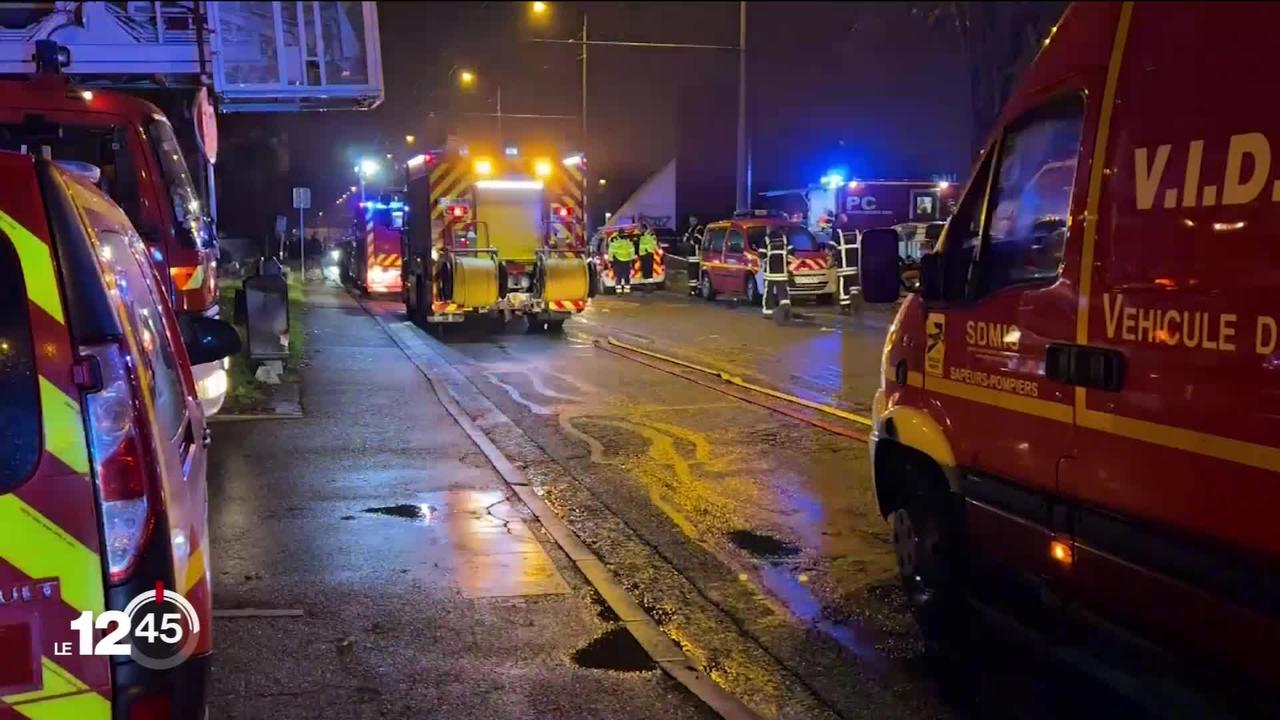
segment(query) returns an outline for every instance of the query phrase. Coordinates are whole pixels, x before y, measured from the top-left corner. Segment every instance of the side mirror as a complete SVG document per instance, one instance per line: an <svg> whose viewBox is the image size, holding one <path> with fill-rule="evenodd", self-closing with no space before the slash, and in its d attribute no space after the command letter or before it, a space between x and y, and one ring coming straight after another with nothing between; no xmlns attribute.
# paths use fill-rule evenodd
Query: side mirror
<svg viewBox="0 0 1280 720"><path fill-rule="evenodd" d="M241 340L238 331L230 324L218 319L195 315L184 315L181 324L183 340L191 365L198 365L218 361L235 354L241 350Z"/></svg>
<svg viewBox="0 0 1280 720"><path fill-rule="evenodd" d="M880 228L863 231L860 235L858 266L863 298L868 303L889 303L897 301L900 295L901 280L898 255L899 237L897 232L891 228Z"/></svg>

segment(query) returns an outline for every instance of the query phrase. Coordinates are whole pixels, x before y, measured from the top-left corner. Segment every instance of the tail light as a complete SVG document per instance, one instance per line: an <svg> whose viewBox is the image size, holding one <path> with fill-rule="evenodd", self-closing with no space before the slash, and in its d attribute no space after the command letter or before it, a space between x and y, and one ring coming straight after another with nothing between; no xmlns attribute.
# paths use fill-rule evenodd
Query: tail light
<svg viewBox="0 0 1280 720"><path fill-rule="evenodd" d="M82 348L82 353L96 359L101 379L101 389L86 396L89 442L104 531L104 546L112 584L126 579L136 563L150 531L151 517L147 495L148 453L144 416L137 401L132 368L118 345L107 344Z"/></svg>
<svg viewBox="0 0 1280 720"><path fill-rule="evenodd" d="M557 210L557 215L562 219L569 219L572 215L572 211L570 207L564 206L560 206Z"/></svg>

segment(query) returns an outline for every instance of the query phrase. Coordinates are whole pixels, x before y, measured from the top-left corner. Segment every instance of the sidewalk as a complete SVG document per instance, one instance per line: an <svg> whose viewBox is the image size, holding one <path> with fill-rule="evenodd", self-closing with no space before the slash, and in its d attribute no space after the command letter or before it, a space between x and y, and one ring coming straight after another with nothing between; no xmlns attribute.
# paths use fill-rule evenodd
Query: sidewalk
<svg viewBox="0 0 1280 720"><path fill-rule="evenodd" d="M302 374L307 417L284 422L252 421L216 426L209 471L215 608L302 611L302 617L215 617L215 658L210 718L560 718L709 717L709 712L680 686L652 666L557 547L440 404L426 380L373 320L342 290L312 284L306 296L310 362Z"/></svg>

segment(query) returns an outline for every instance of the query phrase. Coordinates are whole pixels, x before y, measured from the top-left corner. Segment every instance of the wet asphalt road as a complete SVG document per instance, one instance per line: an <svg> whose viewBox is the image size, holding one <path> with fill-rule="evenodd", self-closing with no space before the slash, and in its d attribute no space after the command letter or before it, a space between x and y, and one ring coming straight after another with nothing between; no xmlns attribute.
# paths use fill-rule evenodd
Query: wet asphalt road
<svg viewBox="0 0 1280 720"><path fill-rule="evenodd" d="M374 321L341 291L318 289L308 293L309 365L304 371L305 419L216 424L209 471L215 608L302 610L304 617L215 619L215 653L210 718L348 718L709 717L700 703L625 642L609 630L618 626L585 583L436 399L428 383ZM582 667L602 663L625 671Z"/></svg>
<svg viewBox="0 0 1280 720"><path fill-rule="evenodd" d="M469 598L466 588L505 573L476 570L473 511L504 499L500 480L438 405L430 387L392 342L427 342L473 385L473 418L496 409L519 429L488 434L691 659L760 714L771 717L1085 717L1125 707L1105 692L1058 680L1028 651L980 641L964 674L932 665L926 658L899 592L887 528L874 507L865 445L605 351L592 344L607 336L705 364L802 396L865 413L878 380L880 350L890 315L877 309L842 317L830 309L799 307L803 320L781 327L750 310L663 293L598 299L560 335L526 332L524 325L446 328L440 343L406 322L396 302L366 302L377 322L334 290L319 290L310 300L311 367L305 372L304 420L218 425L211 474L218 607L302 607L305 619L219 621L215 717L289 716L301 697L312 707L333 707L333 717L620 717L695 716L706 711L662 674L582 669L572 654L608 628L584 583L516 503L500 503L500 519L516 515L525 529L514 544L480 552L523 553L517 566L547 593L513 598ZM428 523L362 512L403 503L460 518L440 531ZM282 653L300 661L282 670L271 662ZM563 588L548 580L547 563L557 569Z"/></svg>

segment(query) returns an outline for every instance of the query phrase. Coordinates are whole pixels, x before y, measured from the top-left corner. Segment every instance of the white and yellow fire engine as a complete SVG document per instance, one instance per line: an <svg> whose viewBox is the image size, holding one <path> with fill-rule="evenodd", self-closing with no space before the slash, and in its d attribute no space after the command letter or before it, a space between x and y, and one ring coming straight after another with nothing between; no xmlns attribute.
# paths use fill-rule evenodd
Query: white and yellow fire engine
<svg viewBox="0 0 1280 720"><path fill-rule="evenodd" d="M403 295L409 318L419 324L460 322L480 314L505 317L527 315L531 329L558 330L569 317L584 310L594 285L587 257L584 217L584 160L579 154L565 158L493 156L449 150L416 156L408 162L406 195L408 210L404 234Z"/></svg>

